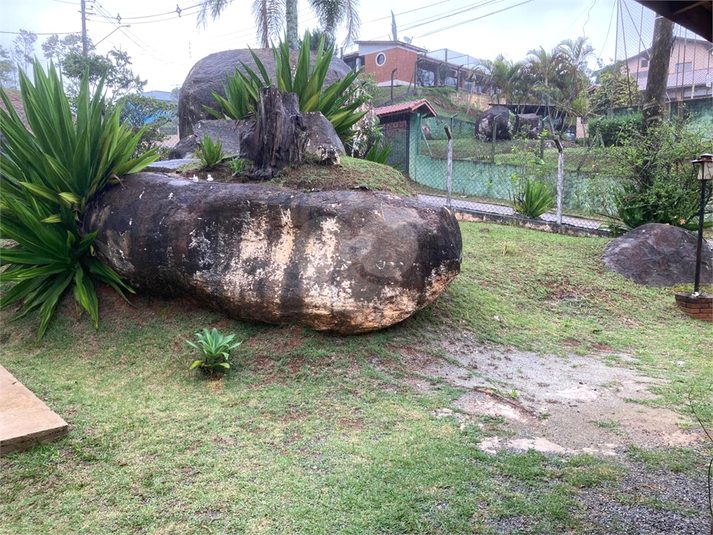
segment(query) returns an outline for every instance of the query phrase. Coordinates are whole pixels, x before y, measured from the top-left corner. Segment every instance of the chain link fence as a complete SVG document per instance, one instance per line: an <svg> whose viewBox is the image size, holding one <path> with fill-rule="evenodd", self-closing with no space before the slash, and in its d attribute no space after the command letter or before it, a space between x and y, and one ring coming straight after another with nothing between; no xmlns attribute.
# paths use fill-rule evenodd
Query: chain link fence
<svg viewBox="0 0 713 535"><path fill-rule="evenodd" d="M448 142L445 127L449 127L453 134L451 185L452 205L459 210L508 216L516 214L513 201L527 179L534 180L548 185L553 193L557 191L558 164L559 152L553 141L523 139L503 141L476 139L474 123L454 117L423 118L414 114L405 126L390 128L387 137L392 144L392 164L406 171L415 185L421 199L432 204L446 204L448 195ZM604 229L608 219L616 213L613 196L617 181L606 173L606 164L598 150L566 141L563 148L562 223L583 229ZM554 208L541 216L541 220L553 222L558 219Z"/></svg>

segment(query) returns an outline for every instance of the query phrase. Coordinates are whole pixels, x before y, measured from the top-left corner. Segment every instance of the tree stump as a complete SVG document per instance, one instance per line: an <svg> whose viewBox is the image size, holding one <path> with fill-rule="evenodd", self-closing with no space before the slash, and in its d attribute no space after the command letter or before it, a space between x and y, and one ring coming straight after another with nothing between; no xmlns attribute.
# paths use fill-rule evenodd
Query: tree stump
<svg viewBox="0 0 713 535"><path fill-rule="evenodd" d="M297 94L282 92L273 87L260 89L259 100L255 127L252 133L248 135L247 144L256 169L255 174L257 178L272 178L278 171L290 165L300 165L303 161L306 128L300 110Z"/></svg>

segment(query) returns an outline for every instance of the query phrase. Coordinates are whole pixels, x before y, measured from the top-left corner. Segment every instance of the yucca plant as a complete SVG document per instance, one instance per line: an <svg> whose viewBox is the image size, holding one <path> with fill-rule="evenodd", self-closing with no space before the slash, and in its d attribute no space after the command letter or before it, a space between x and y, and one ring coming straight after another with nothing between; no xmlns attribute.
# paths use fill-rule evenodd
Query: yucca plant
<svg viewBox="0 0 713 535"><path fill-rule="evenodd" d="M225 156L222 150L222 144L220 140L220 136L219 135L214 143L212 139L208 134L204 134L203 138L199 143L196 153L200 160L202 167L206 169L211 169L221 162Z"/></svg>
<svg viewBox="0 0 713 535"><path fill-rule="evenodd" d="M542 182L528 178L516 189L512 200L515 211L524 215L535 220L555 206L556 200L556 195L550 186Z"/></svg>
<svg viewBox="0 0 713 535"><path fill-rule="evenodd" d="M256 112L260 87L269 87L275 85L280 91L293 92L298 95L301 112L319 111L329 120L342 140L347 140L351 135L351 127L367 113L356 109L364 102L355 96L356 90L352 85L360 71L351 71L342 79L323 89L325 78L330 66L334 50L333 46L324 51L324 39L321 40L315 57L314 66L310 70L310 32L306 32L293 74L290 62L290 49L286 40L281 41L277 47L272 46L276 67L276 83L274 84L258 56L251 51L252 56L260 75L242 62L244 73L236 69L234 77L226 76L224 87L226 98L213 91L213 96L220 106L220 111L205 106L210 114L221 119L244 119Z"/></svg>
<svg viewBox="0 0 713 535"><path fill-rule="evenodd" d="M0 151L0 238L15 241L13 246L0 248L0 262L5 268L0 275L0 280L17 283L1 297L0 308L22 300L22 306L15 318L21 317L38 308L41 313L37 339L42 339L61 295L73 284L76 303L89 313L94 325L98 329L98 304L93 279L105 282L125 298L124 291L132 291L113 270L95 258L92 243L96 234L82 232L82 217L90 199L123 175L139 171L159 157L153 150L137 158L132 157L142 132L132 135L128 125L120 123L120 107L108 112L101 81L92 94L86 77L82 80L74 115L54 65L50 64L48 72L35 59L33 84L24 72L20 72L20 91L29 129L23 123L5 92L0 87L0 95L7 111L0 109Z"/></svg>
<svg viewBox="0 0 713 535"><path fill-rule="evenodd" d="M365 154L363 159L369 161L385 165L389 165L387 163L388 158L392 151L392 147L391 143L386 143L382 148L378 143L373 145L369 151Z"/></svg>
<svg viewBox="0 0 713 535"><path fill-rule="evenodd" d="M231 343L235 336L235 334L224 336L215 328L210 332L205 327L202 332L194 333L197 339L197 343L187 340L186 343L197 350L201 353L201 358L195 359L188 370L192 370L198 367L213 375L218 371L225 373L230 367L229 358L231 350L241 345L242 342Z"/></svg>

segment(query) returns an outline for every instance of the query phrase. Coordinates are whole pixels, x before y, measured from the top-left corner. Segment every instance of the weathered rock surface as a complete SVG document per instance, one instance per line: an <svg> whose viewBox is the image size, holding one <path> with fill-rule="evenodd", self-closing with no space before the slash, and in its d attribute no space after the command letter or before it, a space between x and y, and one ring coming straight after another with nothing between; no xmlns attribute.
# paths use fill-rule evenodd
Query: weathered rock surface
<svg viewBox="0 0 713 535"><path fill-rule="evenodd" d="M529 139L536 139L542 132L543 126L543 122L541 118L535 114L516 114L516 124L515 128L516 132L523 134Z"/></svg>
<svg viewBox="0 0 713 535"><path fill-rule="evenodd" d="M254 159L254 155L250 152L246 141L247 137L255 127L255 121L251 119L238 121L228 120L201 120L193 126L194 133L181 140L169 154L169 159L183 159L193 157L198 146L198 139L202 139L204 135L208 135L215 143L219 136L225 155ZM339 163L339 156L345 154L344 146L330 122L319 112L300 113L305 128L304 150L321 161L329 159L334 163ZM322 155L331 155L331 159Z"/></svg>
<svg viewBox="0 0 713 535"><path fill-rule="evenodd" d="M250 184L198 183L156 174L142 173L126 177L122 186L108 189L86 212L85 225L87 232L99 231L95 244L101 257L136 288L157 294L187 296L203 306L220 309L237 318L271 323L294 322L316 329L348 334L367 332L397 323L438 298L459 271L461 259L461 234L453 213L444 208L431 208L417 201L389 194L366 191L304 193Z"/></svg>
<svg viewBox="0 0 713 535"><path fill-rule="evenodd" d="M242 69L243 62L255 72L259 72L249 50L244 49L219 52L208 56L198 61L192 68L182 86L178 106L179 134L181 139L193 134L193 125L199 121L210 117L203 104L215 109L217 105L211 93L212 90L225 97L223 86L226 74L232 76L237 68ZM350 71L349 67L340 59L335 56L332 60L325 81L325 87L342 78ZM268 74L274 80L276 71L274 57L271 49L256 49L254 51L265 67ZM291 57L291 63L296 64L297 58L297 50Z"/></svg>
<svg viewBox="0 0 713 535"><path fill-rule="evenodd" d="M511 139L514 127L514 114L511 114L508 108L501 106L494 106L482 114L476 124L475 131L476 135L491 139L493 134L493 128L497 126L496 139L501 140Z"/></svg>
<svg viewBox="0 0 713 535"><path fill-rule="evenodd" d="M613 240L606 245L604 256L604 263L607 268L639 283L651 286L670 286L693 283L694 279L697 245L697 237L696 233L670 225L651 223L636 228L622 236ZM702 253L701 284L713 284L713 253L704 239Z"/></svg>

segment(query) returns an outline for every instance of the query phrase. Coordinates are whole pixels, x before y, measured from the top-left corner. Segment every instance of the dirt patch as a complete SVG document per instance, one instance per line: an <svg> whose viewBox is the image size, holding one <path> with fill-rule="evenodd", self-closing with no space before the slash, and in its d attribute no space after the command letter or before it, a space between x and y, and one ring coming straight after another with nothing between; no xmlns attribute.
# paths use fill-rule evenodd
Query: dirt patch
<svg viewBox="0 0 713 535"><path fill-rule="evenodd" d="M647 377L633 370L612 365L591 357L577 356L558 357L514 350L489 348L463 340L440 342L439 349L446 353L444 358L433 358L433 351L419 353L411 347L401 353L403 364L411 375L405 382L423 391L430 389L429 377L442 380L467 390L453 405L466 414L496 416L505 420L512 435L508 440L494 438L480 445L486 452L504 448L518 450L535 449L543 452L612 455L624 453L632 444L643 448L690 447L702 441L702 436L694 426L691 430L683 430L680 424L691 423L675 412L645 403L656 398L649 388L653 386L663 384L663 380Z"/></svg>

